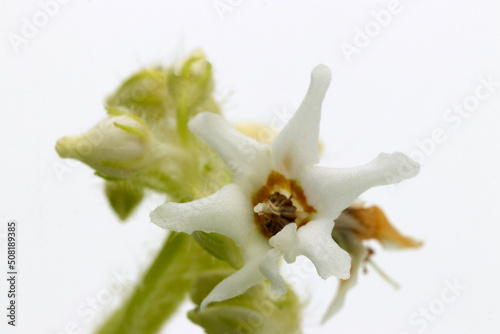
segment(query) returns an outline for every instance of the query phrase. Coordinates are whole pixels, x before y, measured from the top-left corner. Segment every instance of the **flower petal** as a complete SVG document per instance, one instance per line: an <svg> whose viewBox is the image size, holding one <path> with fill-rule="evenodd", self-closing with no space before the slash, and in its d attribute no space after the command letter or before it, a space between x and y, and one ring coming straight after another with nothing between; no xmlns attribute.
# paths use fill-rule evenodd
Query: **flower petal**
<svg viewBox="0 0 500 334"><path fill-rule="evenodd" d="M299 241L297 233L297 225L294 223L290 223L285 226L281 231L274 236L269 239L269 244L273 247L283 252L284 257L286 262L291 263L295 262L296 256L293 251L294 247L298 244Z"/></svg>
<svg viewBox="0 0 500 334"><path fill-rule="evenodd" d="M266 254L260 263L259 267L262 274L270 281L271 285L272 292L279 295L283 295L286 294L287 290L285 283L279 271L279 261L282 257L282 252L276 249L270 249Z"/></svg>
<svg viewBox="0 0 500 334"><path fill-rule="evenodd" d="M331 80L331 73L329 68L324 65L319 65L312 71L310 86L302 103L294 115L279 134L271 145L272 155L274 164L276 169L289 177L297 177L303 171L313 166L319 162L318 144L319 140L319 125L321 114L321 106L325 95Z"/></svg>
<svg viewBox="0 0 500 334"><path fill-rule="evenodd" d="M323 217L327 217L331 219L336 219L345 208L346 208L360 195L367 190L375 186L393 184L414 176L418 173L420 165L402 153L397 152L392 154L382 153L369 163L358 167L348 168L336 168L314 167L307 171L300 179L301 184L309 201Z"/></svg>
<svg viewBox="0 0 500 334"><path fill-rule="evenodd" d="M242 294L250 288L266 279L259 270L259 262L256 258L256 260L249 262L242 268L226 278L217 285L202 302L200 306L202 313L209 303L226 300Z"/></svg>
<svg viewBox="0 0 500 334"><path fill-rule="evenodd" d="M239 132L221 116L208 112L204 112L195 116L189 123L190 130L197 136L203 140L213 149L214 149L223 160L230 171L235 183L244 183L263 184L270 170L269 145L257 141Z"/></svg>
<svg viewBox="0 0 500 334"><path fill-rule="evenodd" d="M167 203L160 206L153 211L150 216L152 222L163 228L176 231L190 234L195 231L213 232L221 234L231 238L238 246L248 240L249 236L258 233L252 219L253 215L251 202L244 194L238 185L232 184L228 184L215 193L202 199L186 203Z"/></svg>
<svg viewBox="0 0 500 334"><path fill-rule="evenodd" d="M320 219L309 222L298 229L299 243L296 248L297 255L304 255L312 261L316 268L321 278L326 279L332 276L342 279L348 279L350 275L351 259L348 253L339 246L333 239L331 235L334 224L333 220L325 219Z"/></svg>

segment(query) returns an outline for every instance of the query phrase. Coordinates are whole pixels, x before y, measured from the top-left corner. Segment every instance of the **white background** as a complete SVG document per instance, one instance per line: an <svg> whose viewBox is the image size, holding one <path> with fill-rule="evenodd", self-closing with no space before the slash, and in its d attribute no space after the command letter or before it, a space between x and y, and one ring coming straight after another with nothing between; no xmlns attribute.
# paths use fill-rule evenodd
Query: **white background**
<svg viewBox="0 0 500 334"><path fill-rule="evenodd" d="M105 296L111 285L124 289L114 276L121 271L129 289L166 234L148 221L148 213L163 201L160 196L149 197L126 224L120 224L108 206L102 190L102 182L87 166L59 159L53 147L60 136L83 133L105 116L103 101L129 74L151 64L172 64L196 48L202 48L214 65L217 94L230 121L254 120L278 126L281 114L291 114L305 95L311 69L320 62L331 67L333 79L324 104L321 134L325 149L323 164L337 167L359 165L372 159L380 152L402 151L423 161L420 175L395 187L372 189L363 196L366 201L379 204L402 232L425 241L425 246L419 251L392 252L378 251L374 260L403 286L396 292L376 274L362 275L355 290L351 292L341 313L321 328L317 322L333 295L336 282L304 278L313 294L304 314L305 333L498 333L499 260L500 138L500 86L465 118L451 122L443 119L448 108L472 99L482 77L500 81L500 9L495 1L401 1L400 10L380 32L372 31L369 44L348 60L341 50L342 43L354 44L356 29L375 28L372 13L388 8L388 1L232 1L231 10L219 15L212 1L73 1L59 5L59 11L22 44L14 48L8 36L22 35L23 26L41 12L41 1L0 1L0 78L1 138L0 233L4 233L7 219L17 219L19 226L19 292L18 327L1 333L73 333L64 329L74 323L86 334L107 315L124 291L119 292L95 314L89 311L89 300ZM162 331L166 333L203 333L181 313ZM466 287L450 304L439 301L449 279ZM434 129L442 129L441 143L428 144ZM6 304L6 285L1 278L1 310ZM2 239L1 269L5 272L5 243ZM431 308L429 321L418 313ZM421 142L427 142L427 152L422 153ZM5 326L6 316L1 315L1 326Z"/></svg>

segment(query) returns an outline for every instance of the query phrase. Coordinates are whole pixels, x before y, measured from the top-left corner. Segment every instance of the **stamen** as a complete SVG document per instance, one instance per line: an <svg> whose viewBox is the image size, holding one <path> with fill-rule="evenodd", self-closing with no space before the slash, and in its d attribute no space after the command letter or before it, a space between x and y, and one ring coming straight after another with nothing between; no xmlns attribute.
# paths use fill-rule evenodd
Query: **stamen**
<svg viewBox="0 0 500 334"><path fill-rule="evenodd" d="M257 204L254 208L254 212L263 217L265 229L272 235L270 236L276 235L285 226L295 221L297 217L297 209L292 203L291 196L288 198L278 192L274 192L265 202Z"/></svg>
<svg viewBox="0 0 500 334"><path fill-rule="evenodd" d="M269 175L266 182L252 197L252 202L254 206L254 220L263 235L270 238L277 234L286 225L292 223L296 223L298 229L310 221L312 215L316 213L316 209L309 204L302 188L295 180L290 180L276 171L272 171ZM283 193L277 192L282 190Z"/></svg>
<svg viewBox="0 0 500 334"><path fill-rule="evenodd" d="M267 202L257 204L254 208L254 212L260 215L269 214L280 215L280 211L278 207L274 206L272 202L271 203L269 199L265 201Z"/></svg>

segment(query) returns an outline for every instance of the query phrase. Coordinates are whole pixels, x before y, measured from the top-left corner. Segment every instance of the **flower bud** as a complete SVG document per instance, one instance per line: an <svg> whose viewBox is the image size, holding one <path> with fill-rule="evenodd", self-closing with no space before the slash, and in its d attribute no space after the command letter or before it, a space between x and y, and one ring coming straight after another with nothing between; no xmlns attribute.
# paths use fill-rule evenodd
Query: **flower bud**
<svg viewBox="0 0 500 334"><path fill-rule="evenodd" d="M269 333L284 334L296 334L301 333L300 324L300 303L290 288L284 296L275 297L271 292L270 284L266 281L254 286L241 295L231 299L209 304L204 312L200 311L199 307L188 313L188 318L195 323L203 327L206 333L211 334L225 333L230 334L265 334ZM199 306L212 289L224 279L232 274L233 270L213 270L202 274L194 283L191 292L192 301Z"/></svg>
<svg viewBox="0 0 500 334"><path fill-rule="evenodd" d="M56 149L60 157L77 159L85 163L96 170L96 174L109 179L124 179L129 178L144 168L149 165L151 159L150 148L151 136L147 127L140 119L130 114L120 113L115 110L110 110L110 117L106 118L85 134L78 136L61 138L56 145Z"/></svg>
<svg viewBox="0 0 500 334"><path fill-rule="evenodd" d="M125 108L135 115L140 117L147 122L155 123L160 119L166 116L167 112L174 109L174 103L167 90L166 69L158 68L146 68L136 73L127 79L106 101L108 106L112 107Z"/></svg>
<svg viewBox="0 0 500 334"><path fill-rule="evenodd" d="M187 124L192 116L203 111L220 112L217 105L211 97L214 85L212 77L212 71L211 64L207 61L205 55L200 51L198 51L174 68L170 70L167 76L167 86L170 94L175 102L176 110L176 121L178 134L185 141L189 135Z"/></svg>
<svg viewBox="0 0 500 334"><path fill-rule="evenodd" d="M193 55L178 65L168 74L167 78L168 88L171 95L178 104L182 104L188 108L192 108L204 102L209 97L212 92L214 85L212 77L212 66L206 59L204 53L200 51L195 51Z"/></svg>

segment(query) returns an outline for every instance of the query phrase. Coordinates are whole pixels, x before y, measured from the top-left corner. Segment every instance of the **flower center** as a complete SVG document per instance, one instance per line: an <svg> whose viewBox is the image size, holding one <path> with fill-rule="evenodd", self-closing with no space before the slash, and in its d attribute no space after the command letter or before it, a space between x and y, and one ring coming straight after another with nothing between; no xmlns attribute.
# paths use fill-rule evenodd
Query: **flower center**
<svg viewBox="0 0 500 334"><path fill-rule="evenodd" d="M287 224L296 223L299 228L311 220L311 215L316 212L315 208L309 205L305 196L303 189L299 186L295 180L290 180L276 171L272 171L268 177L266 184L257 191L252 198L252 202L254 206L254 220L263 235L270 238L282 230Z"/></svg>
<svg viewBox="0 0 500 334"><path fill-rule="evenodd" d="M254 212L263 217L264 221L264 226L272 235L276 234L288 224L294 222L297 217L296 210L298 209L292 204L291 196L288 198L278 192L274 192L264 203L259 203L254 208Z"/></svg>

